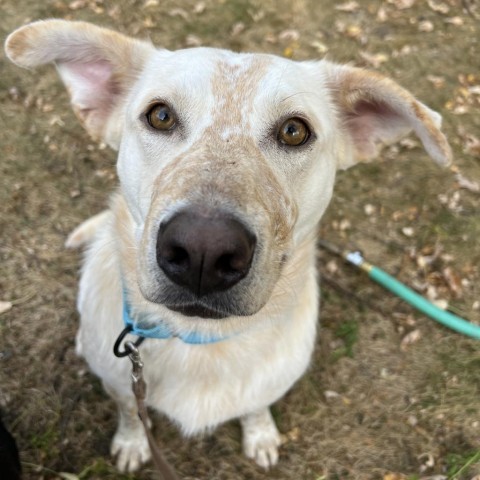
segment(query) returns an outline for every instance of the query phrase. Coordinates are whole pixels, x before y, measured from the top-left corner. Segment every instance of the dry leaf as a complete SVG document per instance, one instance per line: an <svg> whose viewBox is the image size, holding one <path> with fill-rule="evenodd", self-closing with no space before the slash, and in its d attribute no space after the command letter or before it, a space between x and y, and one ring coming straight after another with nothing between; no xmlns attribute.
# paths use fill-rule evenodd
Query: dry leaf
<svg viewBox="0 0 480 480"><path fill-rule="evenodd" d="M80 477L75 474L70 473L66 472L61 472L57 475L63 480L80 480Z"/></svg>
<svg viewBox="0 0 480 480"><path fill-rule="evenodd" d="M363 33L363 32L362 28L358 25L348 25L345 31L345 34L350 38L356 39L360 37Z"/></svg>
<svg viewBox="0 0 480 480"><path fill-rule="evenodd" d="M409 346L417 342L421 337L421 333L419 329L415 329L404 336L401 342L400 347L401 351L406 351L408 347Z"/></svg>
<svg viewBox="0 0 480 480"><path fill-rule="evenodd" d="M206 8L206 6L205 2L201 1L195 5L193 9L193 13L198 14L200 14L204 12Z"/></svg>
<svg viewBox="0 0 480 480"><path fill-rule="evenodd" d="M338 265L336 261L334 260L330 260L326 265L326 270L331 274L335 274L338 270Z"/></svg>
<svg viewBox="0 0 480 480"><path fill-rule="evenodd" d="M465 147L464 152L471 155L476 157L480 157L480 140L472 135L470 135L467 139L465 143Z"/></svg>
<svg viewBox="0 0 480 480"><path fill-rule="evenodd" d="M455 273L451 267L446 267L442 273L448 287L452 293L456 298L460 298L463 292L462 285L462 281L460 277Z"/></svg>
<svg viewBox="0 0 480 480"><path fill-rule="evenodd" d="M394 5L397 9L402 10L411 8L415 3L416 0L388 0L388 3Z"/></svg>
<svg viewBox="0 0 480 480"><path fill-rule="evenodd" d="M87 0L73 0L69 5L69 9L74 10L76 10L84 8L87 4Z"/></svg>
<svg viewBox="0 0 480 480"><path fill-rule="evenodd" d="M445 78L440 76L430 75L428 75L427 78L428 81L432 83L435 88L438 89L443 88L445 84Z"/></svg>
<svg viewBox="0 0 480 480"><path fill-rule="evenodd" d="M314 41L309 44L318 51L320 54L324 54L328 51L328 47L323 43L317 40Z"/></svg>
<svg viewBox="0 0 480 480"><path fill-rule="evenodd" d="M433 468L435 464L435 461L433 456L430 452L425 454L421 455L418 457L421 462L422 459L426 459L420 467L420 472L424 472L429 469Z"/></svg>
<svg viewBox="0 0 480 480"><path fill-rule="evenodd" d="M340 11L347 12L353 12L359 9L359 3L354 0L351 1L348 1L339 5L335 6L335 9Z"/></svg>
<svg viewBox="0 0 480 480"><path fill-rule="evenodd" d="M458 183L460 188L466 189L472 192L476 193L480 192L480 184L477 182L468 179L458 172L455 176L455 178Z"/></svg>
<svg viewBox="0 0 480 480"><path fill-rule="evenodd" d="M456 17L451 17L444 20L446 24L451 24L455 26L462 26L464 23L463 18L459 16L454 16Z"/></svg>
<svg viewBox="0 0 480 480"><path fill-rule="evenodd" d="M289 29L282 31L278 36L278 37L280 41L289 42L293 42L298 41L300 37L300 33L296 30L290 29Z"/></svg>
<svg viewBox="0 0 480 480"><path fill-rule="evenodd" d="M0 314L4 313L10 310L11 309L13 305L12 302L6 301L0 301Z"/></svg>
<svg viewBox="0 0 480 480"><path fill-rule="evenodd" d="M434 29L434 25L431 21L427 20L420 21L418 27L420 32L426 32L428 33L433 31Z"/></svg>
<svg viewBox="0 0 480 480"><path fill-rule="evenodd" d="M340 397L340 394L334 391L328 390L324 391L325 400L330 401L336 399Z"/></svg>
<svg viewBox="0 0 480 480"><path fill-rule="evenodd" d="M172 17L178 16L184 19L184 20L188 20L189 16L187 12L184 9L180 8L175 8L168 12L168 15Z"/></svg>
<svg viewBox="0 0 480 480"><path fill-rule="evenodd" d="M445 3L432 0L428 0L428 6L434 11L438 13L444 14L448 14L450 10L450 7Z"/></svg>
<svg viewBox="0 0 480 480"><path fill-rule="evenodd" d="M237 36L242 33L245 29L245 24L241 22L238 22L234 24L231 31L231 36L233 37Z"/></svg>
<svg viewBox="0 0 480 480"><path fill-rule="evenodd" d="M377 11L376 20L380 22L384 22L388 20L388 16L386 8L382 5Z"/></svg>
<svg viewBox="0 0 480 480"><path fill-rule="evenodd" d="M367 216L369 216L375 213L376 212L376 208L374 205L370 204L366 204L364 207L364 211Z"/></svg>
<svg viewBox="0 0 480 480"><path fill-rule="evenodd" d="M360 52L360 56L368 63L375 68L377 68L383 63L387 62L389 58L385 53L369 54L371 53L365 52Z"/></svg>
<svg viewBox="0 0 480 480"><path fill-rule="evenodd" d="M447 310L449 306L449 304L447 300L445 299L436 299L432 300L432 302L434 305L442 310Z"/></svg>
<svg viewBox="0 0 480 480"><path fill-rule="evenodd" d="M197 47L201 45L202 44L202 40L197 36L192 34L188 34L185 41L185 45L189 47Z"/></svg>

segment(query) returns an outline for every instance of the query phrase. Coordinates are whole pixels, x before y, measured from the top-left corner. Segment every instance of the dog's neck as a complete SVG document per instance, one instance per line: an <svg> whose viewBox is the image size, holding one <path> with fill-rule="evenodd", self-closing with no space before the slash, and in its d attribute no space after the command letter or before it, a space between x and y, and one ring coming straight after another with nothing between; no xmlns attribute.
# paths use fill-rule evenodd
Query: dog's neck
<svg viewBox="0 0 480 480"><path fill-rule="evenodd" d="M185 334L172 332L166 324L158 321L153 325L143 324L142 322L141 315L135 318L132 316L130 304L128 300L128 293L124 288L123 295L123 304L122 308L124 325L128 329L130 334L144 338L150 338L164 340L174 338L178 338L187 344L198 345L216 343L230 338L230 336L212 335L201 335L195 331L183 333Z"/></svg>

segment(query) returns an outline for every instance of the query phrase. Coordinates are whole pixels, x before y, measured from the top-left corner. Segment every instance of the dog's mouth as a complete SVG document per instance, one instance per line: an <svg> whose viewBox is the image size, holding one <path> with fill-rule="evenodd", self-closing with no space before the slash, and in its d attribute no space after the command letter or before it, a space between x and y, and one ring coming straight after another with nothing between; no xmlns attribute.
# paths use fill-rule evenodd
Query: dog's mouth
<svg viewBox="0 0 480 480"><path fill-rule="evenodd" d="M166 307L174 311L190 317L198 317L206 319L222 319L226 318L230 316L230 314L209 308L197 303L181 305L171 305L165 304Z"/></svg>

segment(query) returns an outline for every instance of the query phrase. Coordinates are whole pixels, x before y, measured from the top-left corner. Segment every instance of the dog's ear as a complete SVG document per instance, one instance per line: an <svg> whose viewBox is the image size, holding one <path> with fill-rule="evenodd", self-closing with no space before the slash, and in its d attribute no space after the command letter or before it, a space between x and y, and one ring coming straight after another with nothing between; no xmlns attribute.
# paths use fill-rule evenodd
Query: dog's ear
<svg viewBox="0 0 480 480"><path fill-rule="evenodd" d="M72 22L60 20L46 20L32 23L18 29L7 38L5 45L7 56L15 63L24 68L31 68L54 61L70 95L74 111L90 135L96 139L105 141L114 148L119 148L123 100L142 70L145 63L154 48L150 43L136 40L113 31L82 22Z"/></svg>
<svg viewBox="0 0 480 480"><path fill-rule="evenodd" d="M418 101L407 91L390 79L379 74L352 67L326 63L327 81L347 135L347 146L344 158L339 160L339 168L347 168L359 161L371 160L378 155L381 145L388 144L396 141L413 130L422 142L427 152L438 165L447 166L451 163L452 153L448 142L440 129L442 118L439 114Z"/></svg>

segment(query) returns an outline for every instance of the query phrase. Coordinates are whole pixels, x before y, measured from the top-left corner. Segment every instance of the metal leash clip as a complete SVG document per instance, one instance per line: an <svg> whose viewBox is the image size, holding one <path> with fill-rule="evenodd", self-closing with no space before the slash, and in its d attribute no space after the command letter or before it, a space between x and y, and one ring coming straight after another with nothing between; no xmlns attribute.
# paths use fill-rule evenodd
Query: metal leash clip
<svg viewBox="0 0 480 480"><path fill-rule="evenodd" d="M144 400L146 396L146 384L143 377L143 369L144 365L142 361L137 344L130 341L125 342L125 350L129 352L128 356L132 364L132 370L131 374L132 384L132 389L137 399Z"/></svg>

